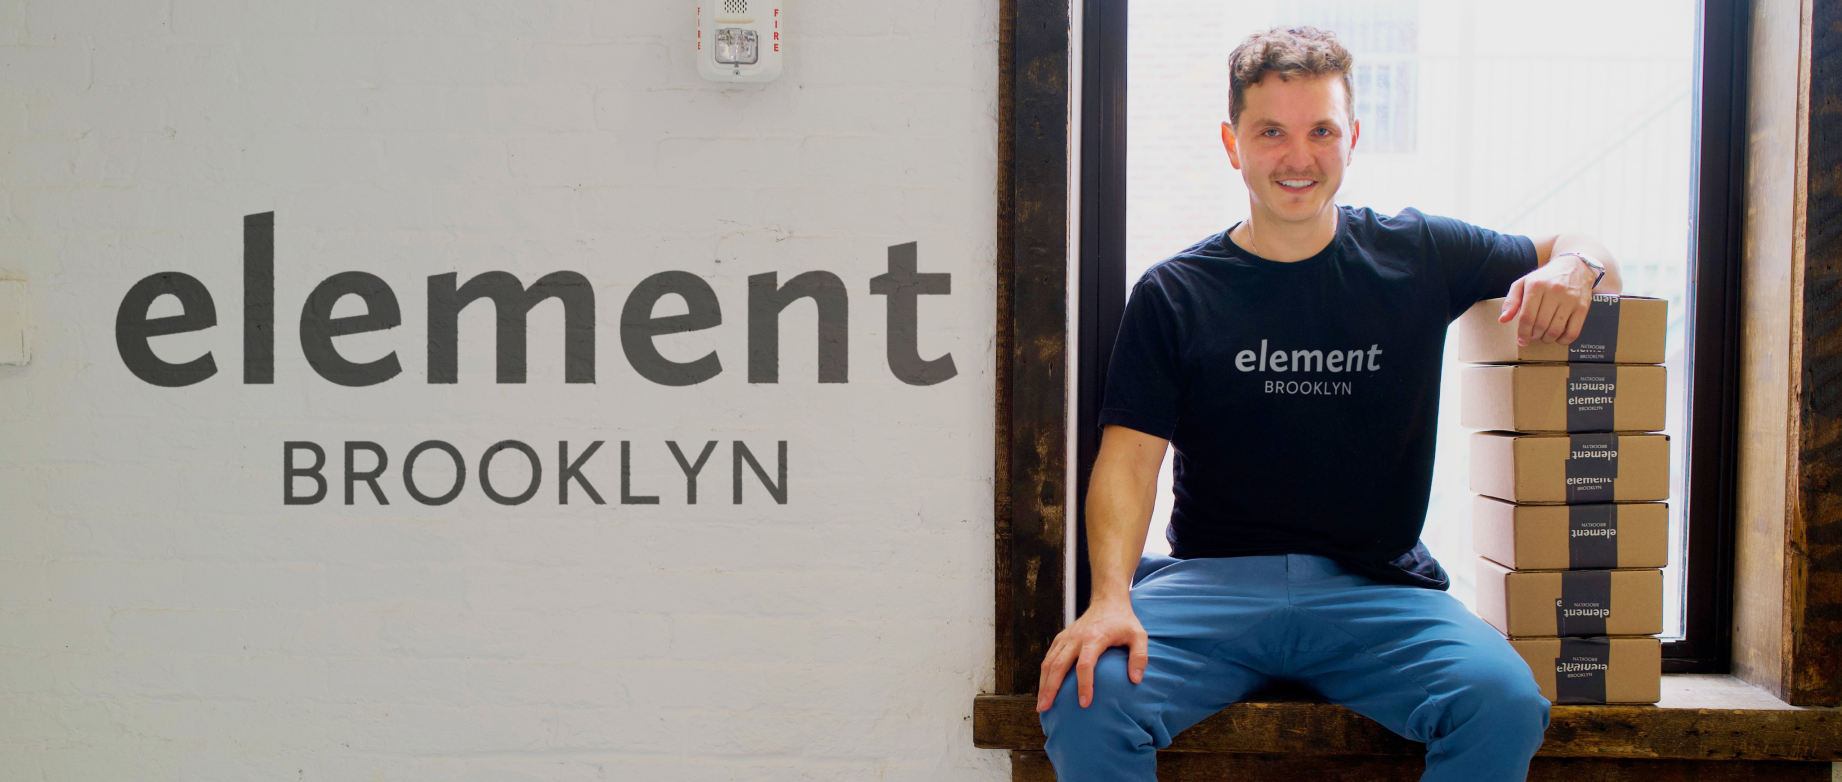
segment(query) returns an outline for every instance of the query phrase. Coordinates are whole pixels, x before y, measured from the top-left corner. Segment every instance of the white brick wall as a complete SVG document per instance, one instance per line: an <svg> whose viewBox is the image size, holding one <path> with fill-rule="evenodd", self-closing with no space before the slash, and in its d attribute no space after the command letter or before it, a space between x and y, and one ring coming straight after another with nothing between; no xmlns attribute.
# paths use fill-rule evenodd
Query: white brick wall
<svg viewBox="0 0 1842 782"><path fill-rule="evenodd" d="M712 85L695 76L693 3L680 0L313 0L25 0L0 5L0 280L24 280L31 360L0 372L0 780L1001 780L1008 760L970 746L970 701L991 677L991 449L996 52L996 0L796 0L788 5L787 74L770 85ZM459 384L426 383L426 278L507 270L528 284L549 271L578 270L596 285L597 384L564 385L559 305L542 304L530 314L528 384L494 384L492 319L484 303L462 311ZM718 292L724 325L659 341L679 361L717 350L723 374L685 389L651 384L628 366L617 329L625 297L642 277L675 268L701 275ZM396 352L404 373L368 389L333 386L306 366L296 334L304 297L322 278L349 269L379 275L397 294L403 326L338 341L354 361ZM169 361L213 352L219 374L194 386L161 389L134 378L115 349L115 309L135 281L159 271L187 272L211 289L219 325L153 342ZM747 384L747 275L833 271L850 289L850 383L817 385L813 305L797 303L782 317L781 384ZM960 375L934 387L903 385L885 362L885 297L868 295L889 245L919 241L921 271L952 274L952 295L921 297L920 354L953 354ZM242 384L242 217L276 212L275 384ZM410 447L426 438L452 441L469 459L468 489L452 505L423 507L404 492L400 469ZM543 488L527 505L495 505L478 488L479 453L506 437L528 442L543 459ZM281 504L282 441L312 439L328 451L329 498L315 506ZM790 503L776 506L750 474L746 505L731 505L729 441L742 439L772 472L775 440L789 441ZM344 440L378 441L391 455L380 508L362 484L347 508L339 475ZM587 469L606 506L572 485L569 506L556 505L556 441L606 441ZM690 507L665 441L720 441ZM619 441L634 442L633 488L662 504L620 506ZM494 462L496 482L522 487L521 458L509 451ZM434 452L417 469L426 486L445 485L444 457Z"/></svg>

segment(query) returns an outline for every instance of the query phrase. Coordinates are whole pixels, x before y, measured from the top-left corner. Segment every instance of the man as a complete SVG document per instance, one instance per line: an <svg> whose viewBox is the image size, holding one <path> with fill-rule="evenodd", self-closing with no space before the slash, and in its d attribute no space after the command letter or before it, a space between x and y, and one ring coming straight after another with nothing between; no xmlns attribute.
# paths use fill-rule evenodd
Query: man
<svg viewBox="0 0 1842 782"><path fill-rule="evenodd" d="M1222 143L1249 190L1251 218L1149 270L1131 294L1113 355L1101 420L1105 428L1087 499L1093 599L1084 614L1056 638L1042 665L1038 706L1059 780L1153 781L1156 751L1182 730L1275 680L1295 681L1428 747L1425 780L1521 781L1546 729L1549 707L1522 660L1499 634L1445 593L1446 575L1418 541L1429 499L1443 342L1449 323L1480 299L1508 296L1501 320L1517 319L1519 340L1568 343L1578 336L1593 291L1617 292L1619 276L1607 249L1584 236L1513 237L1409 209L1392 218L1332 202L1361 131L1352 114L1351 57L1328 32L1299 27L1253 35L1231 54L1231 105ZM1141 556L1166 444L1176 450L1171 558Z"/></svg>

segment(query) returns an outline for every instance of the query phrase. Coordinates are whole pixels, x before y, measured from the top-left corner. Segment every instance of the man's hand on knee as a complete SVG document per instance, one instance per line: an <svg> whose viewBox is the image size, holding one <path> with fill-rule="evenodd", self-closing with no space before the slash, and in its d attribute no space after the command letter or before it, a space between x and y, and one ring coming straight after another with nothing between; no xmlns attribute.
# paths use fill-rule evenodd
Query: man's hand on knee
<svg viewBox="0 0 1842 782"><path fill-rule="evenodd" d="M1077 677L1079 703L1084 709L1093 701L1094 669L1101 654L1114 646L1129 647L1128 676L1134 684L1141 682L1149 660L1147 635L1132 609L1129 599L1093 603L1076 622L1058 634L1044 658L1039 681L1037 709L1040 713L1049 710L1070 668L1074 669Z"/></svg>

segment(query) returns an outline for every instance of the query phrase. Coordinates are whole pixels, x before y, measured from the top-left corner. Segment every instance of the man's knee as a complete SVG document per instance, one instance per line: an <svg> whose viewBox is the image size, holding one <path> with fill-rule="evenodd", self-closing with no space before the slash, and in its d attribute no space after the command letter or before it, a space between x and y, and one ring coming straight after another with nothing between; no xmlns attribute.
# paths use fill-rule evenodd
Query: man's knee
<svg viewBox="0 0 1842 782"><path fill-rule="evenodd" d="M1050 709L1041 715L1042 725L1053 742L1059 732L1087 733L1094 730L1113 737L1143 729L1141 718L1142 706L1135 697L1138 687L1129 680L1127 673L1127 653L1125 648L1113 648L1102 653L1095 666L1093 680L1093 696L1089 705L1083 708L1079 702L1078 677L1072 668L1062 684Z"/></svg>
<svg viewBox="0 0 1842 782"><path fill-rule="evenodd" d="M1490 664L1473 666L1470 677L1455 700L1450 718L1455 725L1476 719L1485 721L1496 732L1502 733L1505 739L1521 738L1532 743L1530 748L1538 747L1549 722L1550 702L1542 695L1527 666L1520 658L1512 654L1509 659L1495 660Z"/></svg>

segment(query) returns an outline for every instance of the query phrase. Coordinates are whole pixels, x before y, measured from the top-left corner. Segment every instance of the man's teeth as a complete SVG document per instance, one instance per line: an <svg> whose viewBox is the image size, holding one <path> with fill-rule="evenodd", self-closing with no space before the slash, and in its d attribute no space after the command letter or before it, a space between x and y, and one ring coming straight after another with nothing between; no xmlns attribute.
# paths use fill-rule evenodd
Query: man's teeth
<svg viewBox="0 0 1842 782"><path fill-rule="evenodd" d="M1280 184L1289 187L1299 188L1308 186L1314 183L1313 180L1280 180Z"/></svg>

